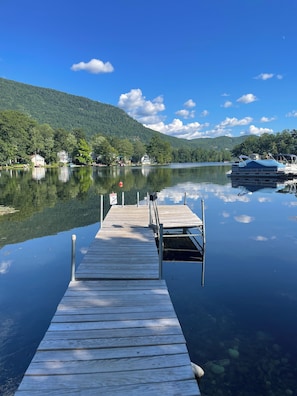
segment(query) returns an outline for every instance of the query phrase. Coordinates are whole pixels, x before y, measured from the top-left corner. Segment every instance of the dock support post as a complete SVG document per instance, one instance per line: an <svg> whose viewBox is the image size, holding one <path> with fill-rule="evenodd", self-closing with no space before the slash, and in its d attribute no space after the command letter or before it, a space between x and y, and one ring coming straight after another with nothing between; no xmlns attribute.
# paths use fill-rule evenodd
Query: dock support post
<svg viewBox="0 0 297 396"><path fill-rule="evenodd" d="M205 253L203 250L203 258L201 272L201 286L204 287L205 281Z"/></svg>
<svg viewBox="0 0 297 396"><path fill-rule="evenodd" d="M71 281L75 281L75 250L76 240L76 236L74 233L72 236L72 245L71 262Z"/></svg>
<svg viewBox="0 0 297 396"><path fill-rule="evenodd" d="M148 201L149 209L149 226L153 225L152 224L152 203L149 199Z"/></svg>
<svg viewBox="0 0 297 396"><path fill-rule="evenodd" d="M186 200L187 194L185 191L184 196L184 205L186 205Z"/></svg>
<svg viewBox="0 0 297 396"><path fill-rule="evenodd" d="M205 214L204 201L202 198L201 203L202 219L202 223L203 239L203 250L206 242L205 229Z"/></svg>
<svg viewBox="0 0 297 396"><path fill-rule="evenodd" d="M163 224L160 224L159 227L159 279L162 279L163 275L162 267L163 259Z"/></svg>
<svg viewBox="0 0 297 396"><path fill-rule="evenodd" d="M124 205L124 192L122 192L122 208Z"/></svg>
<svg viewBox="0 0 297 396"><path fill-rule="evenodd" d="M101 193L100 198L100 228L102 227L103 217L103 196Z"/></svg>
<svg viewBox="0 0 297 396"><path fill-rule="evenodd" d="M139 192L137 192L137 207L139 207Z"/></svg>

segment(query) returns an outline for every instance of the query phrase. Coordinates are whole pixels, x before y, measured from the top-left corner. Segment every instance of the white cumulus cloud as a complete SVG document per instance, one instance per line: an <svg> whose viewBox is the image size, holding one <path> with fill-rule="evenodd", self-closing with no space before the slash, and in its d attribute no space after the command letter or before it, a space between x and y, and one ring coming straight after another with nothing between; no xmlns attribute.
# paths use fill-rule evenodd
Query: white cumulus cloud
<svg viewBox="0 0 297 396"><path fill-rule="evenodd" d="M297 117L297 111L295 110L292 111L286 114L286 117Z"/></svg>
<svg viewBox="0 0 297 396"><path fill-rule="evenodd" d="M226 102L222 105L222 107L227 108L233 107L231 106L233 105L231 101L224 101Z"/></svg>
<svg viewBox="0 0 297 396"><path fill-rule="evenodd" d="M104 62L98 59L91 59L90 61L86 63L84 62L80 62L72 65L71 68L72 71L86 71L93 74L108 73L113 72L114 68L110 62Z"/></svg>
<svg viewBox="0 0 297 396"><path fill-rule="evenodd" d="M187 100L184 104L184 106L188 108L192 108L196 106L196 103L191 99Z"/></svg>
<svg viewBox="0 0 297 396"><path fill-rule="evenodd" d="M273 76L274 78L274 74L272 73L262 73L260 74L254 78L256 79L267 80L272 78Z"/></svg>
<svg viewBox="0 0 297 396"><path fill-rule="evenodd" d="M195 116L195 112L194 110L190 111L186 109L183 109L179 110L174 114L179 115L177 116L187 119L196 117Z"/></svg>
<svg viewBox="0 0 297 396"><path fill-rule="evenodd" d="M159 96L151 101L146 99L143 95L141 89L131 89L129 93L121 94L118 102L118 106L124 110L132 117L138 121L144 124L148 124L159 123L163 118L158 114L165 110L165 106L163 102L163 97Z"/></svg>
<svg viewBox="0 0 297 396"><path fill-rule="evenodd" d="M181 117L186 118L189 116L189 111L185 109L183 109L176 111L176 113L175 114Z"/></svg>
<svg viewBox="0 0 297 396"><path fill-rule="evenodd" d="M263 122L264 123L273 121L277 118L273 117L269 117L271 118L263 116L262 118L261 116L260 122Z"/></svg>
<svg viewBox="0 0 297 396"><path fill-rule="evenodd" d="M253 94L249 93L249 94L242 95L241 97L237 99L237 102L247 104L251 103L257 100L257 97Z"/></svg>
<svg viewBox="0 0 297 396"><path fill-rule="evenodd" d="M209 115L209 111L207 110L203 110L200 114L201 117L205 117Z"/></svg>
<svg viewBox="0 0 297 396"><path fill-rule="evenodd" d="M180 119L176 117L171 123L165 123L165 117L160 114L161 112L165 110L165 106L163 102L163 97L159 96L152 100L147 100L140 89L132 89L127 93L121 94L118 102L118 106L128 113L130 116L149 128L165 134L186 139L191 139L203 136L201 129L208 126L208 124L200 124L199 122L185 123ZM191 118L194 114L194 110L183 109L178 111L176 114L183 118ZM193 100L188 100L188 107L193 107Z"/></svg>
<svg viewBox="0 0 297 396"><path fill-rule="evenodd" d="M218 126L217 124L217 128L222 128L231 127L242 126L250 124L253 120L251 117L247 117L240 119L238 119L234 117L232 118L226 117L224 121L222 121Z"/></svg>
<svg viewBox="0 0 297 396"><path fill-rule="evenodd" d="M196 103L191 99L189 99L183 104L185 108L186 109L181 109L175 112L176 115L185 119L195 118L195 110L191 110L196 106Z"/></svg>
<svg viewBox="0 0 297 396"><path fill-rule="evenodd" d="M179 119L175 119L170 123L166 125L163 121L156 124L144 125L154 130L158 131L167 135L173 136L186 139L191 139L195 138L202 137L201 129L206 125L203 125L198 122L196 122L185 124Z"/></svg>
<svg viewBox="0 0 297 396"><path fill-rule="evenodd" d="M265 128L259 128L254 125L250 125L248 131L249 134L256 135L261 135L265 133L273 133L273 129Z"/></svg>
<svg viewBox="0 0 297 396"><path fill-rule="evenodd" d="M272 73L261 73L255 77L253 78L257 79L264 80L264 81L272 78L275 78L279 80L283 79L283 75L279 74L276 74L276 75Z"/></svg>

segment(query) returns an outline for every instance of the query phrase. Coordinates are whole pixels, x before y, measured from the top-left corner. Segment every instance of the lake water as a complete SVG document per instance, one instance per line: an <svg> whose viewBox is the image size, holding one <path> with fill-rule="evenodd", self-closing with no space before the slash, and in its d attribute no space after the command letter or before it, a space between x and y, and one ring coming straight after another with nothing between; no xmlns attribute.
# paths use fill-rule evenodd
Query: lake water
<svg viewBox="0 0 297 396"><path fill-rule="evenodd" d="M205 203L206 245L205 264L205 287L200 286L201 264L193 262L165 262L163 271L175 308L186 338L191 360L204 368L205 374L199 385L203 396L250 396L297 395L297 231L297 209L296 184L259 186L254 182L247 186L242 186L225 175L231 167L214 164L186 164L167 167L106 169L102 168L91 168L48 170L42 173L0 171L0 205L18 210L14 213L0 216L0 394L4 396L13 395L43 336L67 287L70 277L71 247L71 234L77 234L76 262L79 263L100 226L100 194L104 196L105 214L109 207L109 193L116 192L120 204L123 190L125 195L125 204L135 204L138 191L143 204L147 192L158 191L158 203L172 204L183 203L186 192L187 205L201 217L201 198ZM118 187L121 180L124 187Z"/></svg>

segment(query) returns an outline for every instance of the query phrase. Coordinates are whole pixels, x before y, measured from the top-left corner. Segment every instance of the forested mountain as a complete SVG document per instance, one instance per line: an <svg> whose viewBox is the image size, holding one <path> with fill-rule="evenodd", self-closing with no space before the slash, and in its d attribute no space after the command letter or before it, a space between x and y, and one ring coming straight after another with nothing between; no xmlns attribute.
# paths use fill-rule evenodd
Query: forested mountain
<svg viewBox="0 0 297 396"><path fill-rule="evenodd" d="M235 146L240 144L245 141L246 137L247 138L246 134L245 136L236 137L232 137L224 136L213 138L202 138L191 140L191 143L195 146L205 149L210 150L208 149L215 150L231 149Z"/></svg>
<svg viewBox="0 0 297 396"><path fill-rule="evenodd" d="M231 137L207 138L195 139L190 141L164 135L147 128L129 116L122 110L114 106L95 101L82 97L68 94L51 89L38 87L9 80L0 78L0 110L16 110L30 116L36 120L41 124L48 124L53 128L62 128L70 131L74 129L82 129L88 138L98 133L109 137L126 138L132 141L140 140L143 144L148 144L156 133L174 148L187 148L200 147L204 149L218 150L231 149L236 145L241 143L246 137L229 138Z"/></svg>

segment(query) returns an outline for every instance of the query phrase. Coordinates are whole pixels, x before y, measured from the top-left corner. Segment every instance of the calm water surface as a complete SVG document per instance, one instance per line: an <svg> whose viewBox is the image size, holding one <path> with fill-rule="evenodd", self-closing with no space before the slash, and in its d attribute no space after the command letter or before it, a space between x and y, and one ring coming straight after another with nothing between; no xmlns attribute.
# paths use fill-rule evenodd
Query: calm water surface
<svg viewBox="0 0 297 396"><path fill-rule="evenodd" d="M15 213L0 215L0 395L13 395L44 334L69 282L71 255L71 234L77 234L77 264L81 260L99 227L100 212L99 195L104 194L105 214L108 209L108 193L117 192L120 204L122 191L125 191L125 204L135 204L138 191L142 202L148 191L159 191L159 204L183 203L185 192L189 207L200 216L201 197L205 202L206 230L205 287L200 286L201 265L196 263L165 262L163 273L186 338L191 360L204 368L206 374L199 383L203 396L297 395L297 262L296 258L297 238L297 202L295 185L245 186L226 177L229 166L187 164L161 168L87 169L47 171L43 174L0 171L0 205L16 209ZM124 187L119 189L119 181L123 181Z"/></svg>

